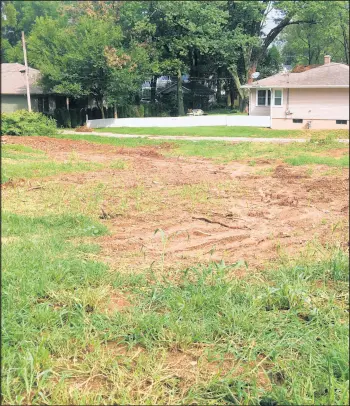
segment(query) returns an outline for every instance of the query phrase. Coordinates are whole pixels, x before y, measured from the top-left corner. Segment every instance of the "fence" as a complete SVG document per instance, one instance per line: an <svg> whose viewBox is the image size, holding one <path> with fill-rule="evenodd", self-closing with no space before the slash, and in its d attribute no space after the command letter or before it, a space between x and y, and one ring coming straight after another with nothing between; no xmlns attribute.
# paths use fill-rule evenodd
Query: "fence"
<svg viewBox="0 0 350 406"><path fill-rule="evenodd" d="M123 118L117 119L113 118L107 119L87 120L87 125L89 128L116 127L186 127L209 126L240 126L263 127L270 127L270 116L253 116L239 115L235 116L227 115L219 115L217 116L207 116L167 117L158 117L136 118Z"/></svg>

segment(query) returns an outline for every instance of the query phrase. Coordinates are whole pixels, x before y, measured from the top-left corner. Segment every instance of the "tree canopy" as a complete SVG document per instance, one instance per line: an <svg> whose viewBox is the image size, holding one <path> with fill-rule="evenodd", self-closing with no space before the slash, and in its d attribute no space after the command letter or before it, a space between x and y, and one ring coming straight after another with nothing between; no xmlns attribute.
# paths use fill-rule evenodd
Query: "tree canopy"
<svg viewBox="0 0 350 406"><path fill-rule="evenodd" d="M93 97L101 108L103 102L124 105L136 101L142 81L151 79L151 101L155 99L155 85L157 77L167 74L175 77L178 83L177 100L178 114L184 114L182 95L182 74L189 74L191 80L204 84L210 83L220 97L222 87L229 93L239 92L242 110L247 100L247 96L241 85L252 80L252 74L258 69L262 77L277 73L283 64L321 64L324 54L330 54L335 61L349 63L349 9L347 1L268 1L264 0L248 1L227 0L223 1L147 1L72 1L62 2L46 1L2 1L2 62L23 62L23 55L20 40L22 30L27 36L29 65L42 71L44 86L52 91L78 98L88 96Z"/></svg>

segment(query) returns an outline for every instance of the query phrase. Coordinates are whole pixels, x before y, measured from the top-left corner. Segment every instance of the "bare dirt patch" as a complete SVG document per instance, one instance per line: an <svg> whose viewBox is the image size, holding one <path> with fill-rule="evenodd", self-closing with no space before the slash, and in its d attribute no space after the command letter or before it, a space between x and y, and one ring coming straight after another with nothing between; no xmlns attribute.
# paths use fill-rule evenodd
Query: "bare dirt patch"
<svg viewBox="0 0 350 406"><path fill-rule="evenodd" d="M101 191L102 203L96 204L93 215L109 227L110 235L98 238L98 242L103 249L98 258L109 263L112 270L122 270L129 272L154 267L161 269L181 267L214 260L229 263L244 260L251 266L260 268L265 262L278 258L282 251L286 253L297 253L307 242L318 238L323 242L346 240L346 227L332 227L333 224L348 224L348 170L340 170L337 176L323 176L316 170L311 174L304 168L278 164L270 174L262 177L253 175L257 169L265 168L272 163L267 160L257 161L254 167L246 163L234 162L225 165L214 163L208 159L164 157L161 151L171 148L173 144L165 143L156 147L121 148L82 141L64 140L45 137L11 137L9 143L27 145L44 151L57 160L65 160L73 151L83 160L105 162L127 156L131 164L129 169L121 171L103 169L93 172L66 174L43 179L41 184L52 182L63 187L76 185L77 190L85 185L103 184L107 191ZM12 185L3 192L12 194L18 185Z"/></svg>

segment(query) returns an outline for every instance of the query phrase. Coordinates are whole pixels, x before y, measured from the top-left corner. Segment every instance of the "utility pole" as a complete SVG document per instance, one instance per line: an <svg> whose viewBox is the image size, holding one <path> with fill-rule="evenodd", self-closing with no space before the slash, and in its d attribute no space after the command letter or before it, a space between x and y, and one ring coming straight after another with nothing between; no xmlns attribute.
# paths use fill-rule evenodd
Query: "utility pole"
<svg viewBox="0 0 350 406"><path fill-rule="evenodd" d="M25 66L25 73L26 81L27 95L28 111L30 112L32 111L31 106L30 92L29 83L29 77L27 60L26 47L25 42L24 31L22 31L22 42L24 58Z"/></svg>

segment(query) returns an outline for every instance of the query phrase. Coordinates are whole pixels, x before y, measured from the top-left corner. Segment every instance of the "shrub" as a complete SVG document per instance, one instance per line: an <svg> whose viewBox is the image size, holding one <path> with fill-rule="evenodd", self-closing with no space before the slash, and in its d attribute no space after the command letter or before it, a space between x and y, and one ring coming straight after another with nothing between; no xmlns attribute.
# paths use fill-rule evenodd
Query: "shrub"
<svg viewBox="0 0 350 406"><path fill-rule="evenodd" d="M12 113L1 113L1 135L15 135L19 136L32 135L53 135L57 133L56 121L53 119L46 116L41 113L34 112L30 112L26 110L19 110Z"/></svg>
<svg viewBox="0 0 350 406"><path fill-rule="evenodd" d="M58 125L61 127L70 128L71 126L71 120L69 112L66 108L56 108L54 112L54 115Z"/></svg>

